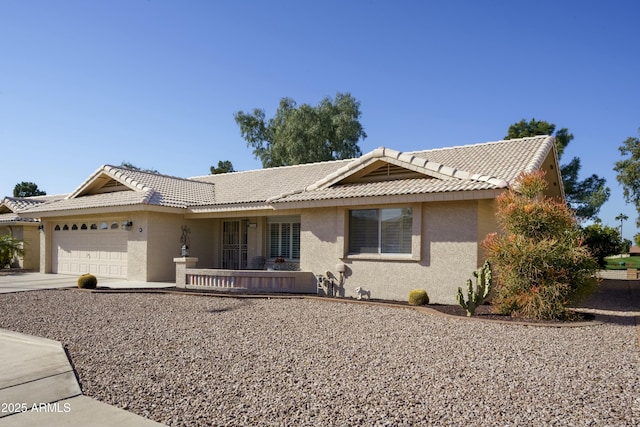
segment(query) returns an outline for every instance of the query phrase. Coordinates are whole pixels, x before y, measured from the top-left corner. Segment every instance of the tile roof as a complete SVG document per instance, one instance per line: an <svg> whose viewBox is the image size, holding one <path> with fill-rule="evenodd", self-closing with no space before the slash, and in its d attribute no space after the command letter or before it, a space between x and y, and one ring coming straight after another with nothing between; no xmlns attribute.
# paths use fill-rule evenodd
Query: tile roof
<svg viewBox="0 0 640 427"><path fill-rule="evenodd" d="M379 148L357 159L342 160L266 169L194 177L186 179L112 166L102 166L66 198L38 204L28 209L29 213L121 206L146 205L202 210L223 208L241 209L253 204L267 208L271 204L312 200L322 200L377 196L402 195L499 189L508 187L520 173L532 171L540 168L550 152L555 150L555 140L548 136L534 137L404 153L386 148ZM399 176L393 180L358 179L379 164L389 164L401 171L411 171L411 177Z"/></svg>
<svg viewBox="0 0 640 427"><path fill-rule="evenodd" d="M540 136L498 141L494 142L413 152L409 154L443 164L453 168L498 177L508 182L513 182L518 175L523 172L531 172L540 168L550 150L555 150L555 142L554 137L546 136Z"/></svg>
<svg viewBox="0 0 640 427"><path fill-rule="evenodd" d="M533 137L446 148L404 153L382 147L355 160L300 191L290 193L268 200L272 203L277 203L376 196L481 190L507 188L521 172L529 172L540 168L549 153L555 146L555 140L549 136ZM378 159L417 172L426 178L418 178L388 181L351 183L340 183L344 179L370 165Z"/></svg>
<svg viewBox="0 0 640 427"><path fill-rule="evenodd" d="M39 220L38 219L30 218L23 218L14 213L0 213L0 224L17 223L24 223L39 222Z"/></svg>
<svg viewBox="0 0 640 427"><path fill-rule="evenodd" d="M37 218L22 217L18 214L31 208L54 200L58 200L65 197L64 195L56 195L46 196L18 197L6 197L0 201L0 223L33 222L39 222Z"/></svg>
<svg viewBox="0 0 640 427"><path fill-rule="evenodd" d="M190 178L191 179L215 184L216 190L216 199L214 204L218 205L263 202L283 194L298 191L352 162L354 159L349 159L281 167L203 176Z"/></svg>
<svg viewBox="0 0 640 427"><path fill-rule="evenodd" d="M152 205L165 207L186 208L190 206L209 205L215 201L215 188L213 184L181 178L105 165L98 169L73 192L64 199L30 208L29 213L69 210L102 207L142 205ZM110 187L113 191L107 192Z"/></svg>

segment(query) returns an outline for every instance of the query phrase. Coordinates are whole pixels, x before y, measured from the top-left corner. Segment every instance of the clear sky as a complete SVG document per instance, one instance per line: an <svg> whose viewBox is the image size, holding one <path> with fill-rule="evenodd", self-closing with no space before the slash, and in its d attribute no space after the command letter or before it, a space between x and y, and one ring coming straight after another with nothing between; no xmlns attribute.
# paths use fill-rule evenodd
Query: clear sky
<svg viewBox="0 0 640 427"><path fill-rule="evenodd" d="M118 165L125 161L169 175L187 177L207 174L219 160L230 160L237 171L262 167L240 135L232 114L262 107L271 118L282 96L314 105L325 97L348 91L361 102L362 123L368 136L360 145L364 153L383 145L403 152L503 139L509 126L523 118L545 120L569 129L575 137L560 162L567 163L574 155L582 159L581 179L594 173L606 178L612 195L599 214L605 224L616 226L615 215L627 213L623 234L629 239L637 232L635 208L625 204L612 165L621 158L617 147L640 128L640 3L636 0L441 1L365 0L282 1L162 0L0 0L0 196L10 196L16 183L30 180L51 195L71 192L104 163Z"/></svg>

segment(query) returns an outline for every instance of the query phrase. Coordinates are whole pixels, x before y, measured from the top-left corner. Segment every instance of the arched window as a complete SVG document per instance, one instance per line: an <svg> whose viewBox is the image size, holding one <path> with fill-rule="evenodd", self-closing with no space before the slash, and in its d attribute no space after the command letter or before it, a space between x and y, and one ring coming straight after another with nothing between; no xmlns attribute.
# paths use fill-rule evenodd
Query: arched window
<svg viewBox="0 0 640 427"><path fill-rule="evenodd" d="M60 231L60 227L57 223L54 228L55 231Z"/></svg>
<svg viewBox="0 0 640 427"><path fill-rule="evenodd" d="M102 222L100 226L100 229L104 230L108 229L108 224L106 222Z"/></svg>
<svg viewBox="0 0 640 427"><path fill-rule="evenodd" d="M93 223L92 225L91 223L90 229L93 230L97 230L98 226L97 228L97 224Z"/></svg>
<svg viewBox="0 0 640 427"><path fill-rule="evenodd" d="M80 230L87 230L87 226L86 224L82 224L80 228L82 229Z"/></svg>
<svg viewBox="0 0 640 427"><path fill-rule="evenodd" d="M69 230L69 226L66 224L64 224L63 229L63 231L65 231Z"/></svg>
<svg viewBox="0 0 640 427"><path fill-rule="evenodd" d="M78 226L75 224L73 224L71 228L73 230L78 230Z"/></svg>
<svg viewBox="0 0 640 427"><path fill-rule="evenodd" d="M117 229L119 228L119 224L116 222L112 222L111 227L111 229Z"/></svg>

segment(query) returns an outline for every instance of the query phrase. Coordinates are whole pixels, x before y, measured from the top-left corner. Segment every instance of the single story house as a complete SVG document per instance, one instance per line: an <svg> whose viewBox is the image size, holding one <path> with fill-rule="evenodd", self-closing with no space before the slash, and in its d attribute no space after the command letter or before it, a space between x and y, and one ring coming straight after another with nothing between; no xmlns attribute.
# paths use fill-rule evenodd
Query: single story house
<svg viewBox="0 0 640 427"><path fill-rule="evenodd" d="M40 225L40 221L36 218L24 217L19 215L20 212L42 203L60 198L63 196L36 196L23 198L13 197L6 197L0 201L0 235L7 235L22 241L22 245L24 252L24 257L17 257L11 267L32 270L39 270L40 264L40 238L38 232Z"/></svg>
<svg viewBox="0 0 640 427"><path fill-rule="evenodd" d="M323 291L350 297L356 296L356 287L376 299L406 300L410 289L426 288L432 302L455 303L455 293L485 260L480 243L488 233L497 231L495 198L509 188L519 174L543 169L549 184L547 196L564 197L554 138L548 135L405 153L381 147L358 158L188 178L180 178L103 165L65 198L41 203L20 211L20 216L39 218L43 227L40 233L40 272L78 274L89 272L106 277L116 277L136 281L172 281L185 286L226 287L269 291L308 292ZM181 253L181 244L188 239L189 254Z"/></svg>

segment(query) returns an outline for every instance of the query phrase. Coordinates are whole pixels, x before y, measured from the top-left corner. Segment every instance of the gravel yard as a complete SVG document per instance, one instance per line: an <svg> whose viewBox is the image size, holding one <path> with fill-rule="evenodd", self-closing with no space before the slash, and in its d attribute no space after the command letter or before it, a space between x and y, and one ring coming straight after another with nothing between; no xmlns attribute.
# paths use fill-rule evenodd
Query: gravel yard
<svg viewBox="0 0 640 427"><path fill-rule="evenodd" d="M77 289L0 294L0 327L61 341L71 355L85 395L172 426L247 425L330 426L364 425L389 426L435 425L566 426L640 426L640 347L633 317L615 317L605 324L582 327L534 327L438 317L406 309L298 299L242 299L169 294L121 293L94 293Z"/></svg>

